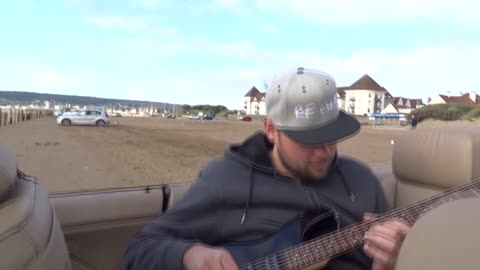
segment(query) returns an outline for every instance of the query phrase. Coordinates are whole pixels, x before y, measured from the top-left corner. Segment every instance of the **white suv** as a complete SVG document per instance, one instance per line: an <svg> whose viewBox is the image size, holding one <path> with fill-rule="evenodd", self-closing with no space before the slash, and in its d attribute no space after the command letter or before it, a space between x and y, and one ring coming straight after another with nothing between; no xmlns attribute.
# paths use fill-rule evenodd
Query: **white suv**
<svg viewBox="0 0 480 270"><path fill-rule="evenodd" d="M62 114L57 117L57 124L64 126L68 126L73 124L76 125L89 125L104 126L110 123L109 117L107 113L99 110L81 110L79 111L67 112Z"/></svg>

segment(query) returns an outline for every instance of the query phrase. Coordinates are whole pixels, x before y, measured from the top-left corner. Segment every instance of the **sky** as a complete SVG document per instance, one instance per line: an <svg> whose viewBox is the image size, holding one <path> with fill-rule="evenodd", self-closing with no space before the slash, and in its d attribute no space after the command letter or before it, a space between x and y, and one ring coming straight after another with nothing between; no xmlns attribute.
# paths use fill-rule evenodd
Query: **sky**
<svg viewBox="0 0 480 270"><path fill-rule="evenodd" d="M480 2L468 0L328 0L140 0L16 0L0 2L0 90L8 90L140 100L196 105L200 104L223 105L232 110L242 108L244 95L254 85L262 92L276 75L301 67L321 70L332 75L338 86L348 86L367 73L394 96L426 99L449 91L453 95L470 92L480 93Z"/></svg>

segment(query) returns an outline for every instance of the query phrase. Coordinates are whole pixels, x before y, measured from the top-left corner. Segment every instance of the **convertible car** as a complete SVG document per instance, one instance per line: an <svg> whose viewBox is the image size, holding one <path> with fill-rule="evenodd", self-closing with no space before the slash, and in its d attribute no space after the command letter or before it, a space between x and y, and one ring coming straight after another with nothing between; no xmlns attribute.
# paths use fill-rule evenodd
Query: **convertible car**
<svg viewBox="0 0 480 270"><path fill-rule="evenodd" d="M0 143L0 270L121 270L122 259L127 246L137 232L146 224L169 209L188 190L189 185L165 185L97 190L68 193L49 193L40 179L18 170L15 153ZM480 178L480 127L473 125L457 126L452 125L447 128L422 128L405 132L395 140L391 163L370 165L381 181L389 202L394 209L388 215L412 220L414 224L400 251L397 269L480 269L480 238L480 217L480 185L477 179ZM346 238L343 243L355 240Z"/></svg>

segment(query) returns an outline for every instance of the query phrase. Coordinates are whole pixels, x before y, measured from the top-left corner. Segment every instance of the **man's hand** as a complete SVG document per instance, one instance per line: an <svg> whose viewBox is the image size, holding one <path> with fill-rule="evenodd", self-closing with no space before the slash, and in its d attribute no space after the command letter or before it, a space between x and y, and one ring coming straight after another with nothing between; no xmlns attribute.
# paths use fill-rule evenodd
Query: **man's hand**
<svg viewBox="0 0 480 270"><path fill-rule="evenodd" d="M373 226L366 234L365 239L364 251L369 257L373 258L373 263L372 270L393 270L396 264L400 248L411 226L403 222L393 220ZM371 214L366 214L364 219L369 220L375 216Z"/></svg>
<svg viewBox="0 0 480 270"><path fill-rule="evenodd" d="M185 270L202 270L206 269L213 270L238 270L238 267L229 252L223 249L209 247L197 244L196 244L188 248L183 257L183 265Z"/></svg>

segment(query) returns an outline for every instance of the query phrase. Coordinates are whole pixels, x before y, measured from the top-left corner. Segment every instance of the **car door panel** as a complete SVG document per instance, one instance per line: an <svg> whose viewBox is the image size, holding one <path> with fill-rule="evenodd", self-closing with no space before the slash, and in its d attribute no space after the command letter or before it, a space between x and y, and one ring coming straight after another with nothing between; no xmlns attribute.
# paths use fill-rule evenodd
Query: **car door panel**
<svg viewBox="0 0 480 270"><path fill-rule="evenodd" d="M63 193L50 193L50 200L60 221L72 262L73 270L84 270L97 269L108 270L121 269L121 262L128 244L140 229L164 211L165 200L164 193L165 186L141 187Z"/></svg>
<svg viewBox="0 0 480 270"><path fill-rule="evenodd" d="M85 117L85 124L91 125L95 123L96 118L99 116L96 111L87 111Z"/></svg>
<svg viewBox="0 0 480 270"><path fill-rule="evenodd" d="M85 112L74 112L70 117L72 124L79 125L85 124L84 123Z"/></svg>

